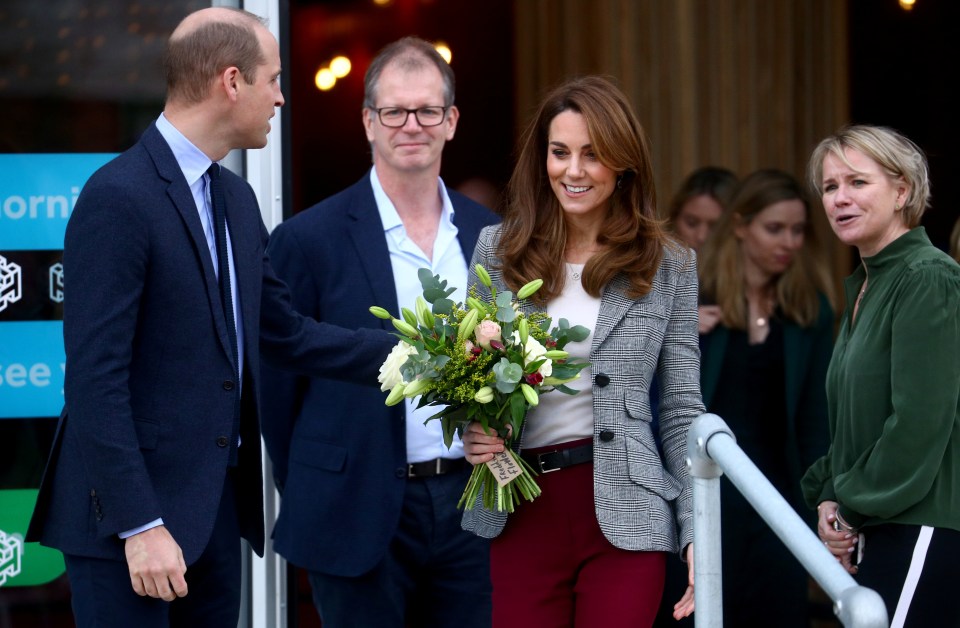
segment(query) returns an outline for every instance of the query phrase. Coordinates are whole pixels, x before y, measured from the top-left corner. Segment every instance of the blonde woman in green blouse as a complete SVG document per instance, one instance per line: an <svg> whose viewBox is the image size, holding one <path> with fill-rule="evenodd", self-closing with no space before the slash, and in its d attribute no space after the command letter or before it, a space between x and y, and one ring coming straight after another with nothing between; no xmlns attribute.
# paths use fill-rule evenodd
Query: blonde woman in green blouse
<svg viewBox="0 0 960 628"><path fill-rule="evenodd" d="M886 603L892 626L960 626L960 606L951 601L957 557L960 553L960 268L955 261L932 245L919 221L929 203L930 189L925 156L913 142L891 129L861 125L848 127L822 141L812 154L809 170L811 182L820 193L829 223L841 241L858 249L863 262L845 282L847 305L827 376L827 392L832 444L827 454L811 466L802 481L805 500L819 511L818 534L828 548L861 584L877 591Z"/></svg>

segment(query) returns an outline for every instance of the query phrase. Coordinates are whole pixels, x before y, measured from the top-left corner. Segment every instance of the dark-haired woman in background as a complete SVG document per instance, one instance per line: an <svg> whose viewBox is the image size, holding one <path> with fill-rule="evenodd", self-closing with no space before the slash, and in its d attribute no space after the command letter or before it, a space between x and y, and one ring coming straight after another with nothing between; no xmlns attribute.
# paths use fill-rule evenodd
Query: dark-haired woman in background
<svg viewBox="0 0 960 628"><path fill-rule="evenodd" d="M743 179L732 197L728 213L720 221L701 261L701 300L719 306L720 322L702 338L701 386L707 411L718 414L731 428L743 450L789 502L797 509L804 511L799 478L811 462L827 451L827 414L824 385L833 342L833 311L829 303L830 281L811 220L809 204L800 184L789 174L775 170L760 170ZM806 572L767 525L726 478L721 489L724 624L730 626L767 626L808 628Z"/></svg>
<svg viewBox="0 0 960 628"><path fill-rule="evenodd" d="M668 225L671 230L681 241L700 255L708 239L728 207L730 199L737 185L736 175L728 169L718 167L708 166L693 171L685 180L672 199L668 216ZM701 334L706 333L718 322L720 314L719 307L715 305L699 305L698 310L699 330Z"/></svg>
<svg viewBox="0 0 960 628"><path fill-rule="evenodd" d="M722 216L737 185L736 175L726 168L706 166L697 169L690 173L675 194L671 202L668 215L668 224L675 235L688 246L699 253Z"/></svg>
<svg viewBox="0 0 960 628"><path fill-rule="evenodd" d="M511 179L502 226L483 230L473 260L487 268L497 289L515 290L536 277L545 280L534 305L557 320L561 317L594 330L585 342L566 345L574 356L588 359L591 365L571 387L582 391L578 395L548 394L531 410L518 440L520 453L537 468L553 472L537 477L543 492L533 503L522 503L512 515L477 508L464 514L464 527L484 537L495 537L491 546L494 627L650 627L661 598L665 563L681 552L690 563L689 585L675 612L682 617L693 611L691 487L685 464L688 424L703 411L698 385L699 355L696 319L697 287L694 258L669 240L656 218L654 184L647 138L622 92L605 78L587 77L569 81L548 94L521 139L519 160ZM505 445L474 422L464 435L464 449L469 462L482 465ZM660 385L660 430L665 462L661 461L651 429L649 387L655 376Z"/></svg>

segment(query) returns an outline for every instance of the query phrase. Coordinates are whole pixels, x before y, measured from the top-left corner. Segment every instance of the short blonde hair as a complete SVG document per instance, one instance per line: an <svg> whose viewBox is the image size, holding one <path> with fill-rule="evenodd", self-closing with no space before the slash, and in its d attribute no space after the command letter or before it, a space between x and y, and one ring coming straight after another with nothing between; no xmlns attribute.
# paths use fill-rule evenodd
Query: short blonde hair
<svg viewBox="0 0 960 628"><path fill-rule="evenodd" d="M910 228L918 226L923 214L930 205L931 196L928 164L923 151L912 141L900 133L888 127L865 125L849 125L821 141L812 153L808 166L809 182L818 195L822 196L823 163L828 153L832 154L852 168L844 153L844 149L852 149L875 161L891 180L902 179L910 189L902 211L903 222Z"/></svg>

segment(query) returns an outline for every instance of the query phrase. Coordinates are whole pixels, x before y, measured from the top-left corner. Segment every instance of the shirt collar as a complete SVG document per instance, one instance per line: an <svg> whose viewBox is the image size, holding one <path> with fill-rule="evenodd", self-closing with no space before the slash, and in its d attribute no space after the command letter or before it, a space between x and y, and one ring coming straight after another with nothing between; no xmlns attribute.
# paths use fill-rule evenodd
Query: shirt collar
<svg viewBox="0 0 960 628"><path fill-rule="evenodd" d="M374 166L370 172L370 180L381 221L385 232L403 226L396 208L383 189ZM455 212L442 178L438 178L438 187L442 202L441 223L445 225L452 225Z"/></svg>
<svg viewBox="0 0 960 628"><path fill-rule="evenodd" d="M169 146L185 177L188 185L193 186L206 172L213 162L198 148L188 139L161 113L156 122L156 127Z"/></svg>

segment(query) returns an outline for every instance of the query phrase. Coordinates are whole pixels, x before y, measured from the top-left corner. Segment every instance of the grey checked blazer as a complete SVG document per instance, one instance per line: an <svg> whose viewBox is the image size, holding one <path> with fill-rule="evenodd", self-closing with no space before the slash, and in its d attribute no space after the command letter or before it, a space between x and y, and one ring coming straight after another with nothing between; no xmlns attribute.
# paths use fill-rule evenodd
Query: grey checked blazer
<svg viewBox="0 0 960 628"><path fill-rule="evenodd" d="M687 430L692 420L704 412L700 391L696 264L693 255L683 249L666 247L650 293L638 300L626 296L627 280L619 275L604 290L589 357L594 378L602 372L609 377L609 385L593 384L594 432L594 489L597 519L604 536L614 545L623 549L675 552L693 541L691 484L685 467ZM491 226L482 230L471 265L471 283L484 290L472 270L477 263L486 267L496 288L505 289L495 253L501 226ZM507 514L485 510L479 504L463 513L462 528L491 539L499 534L506 523ZM655 372L660 381L659 418L666 468L660 459L652 432L649 388ZM615 437L607 442L599 438L600 431L612 431ZM525 311L534 311L530 304L524 304Z"/></svg>

